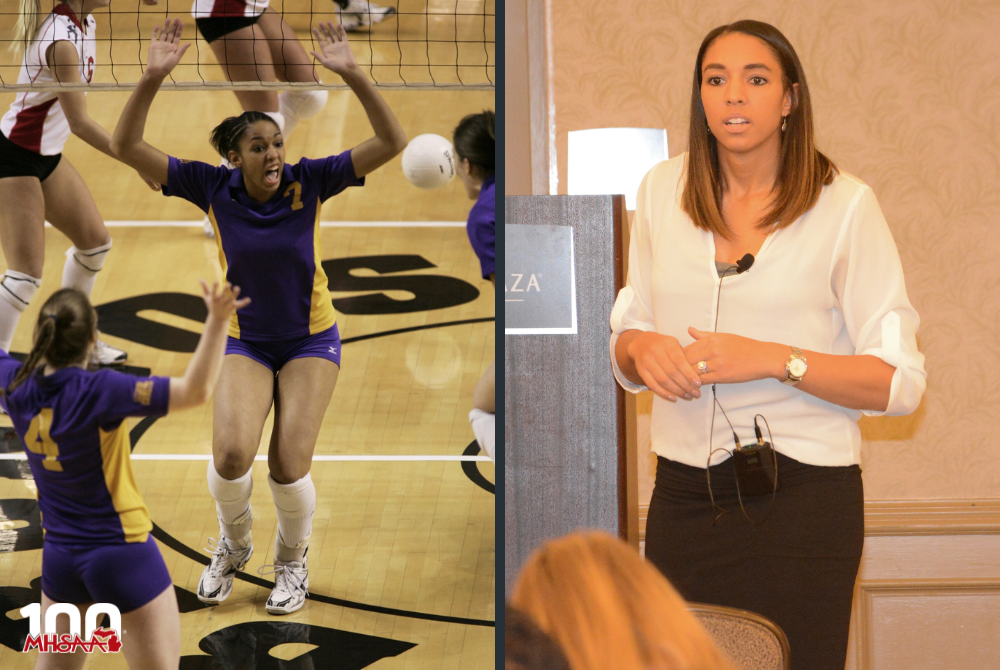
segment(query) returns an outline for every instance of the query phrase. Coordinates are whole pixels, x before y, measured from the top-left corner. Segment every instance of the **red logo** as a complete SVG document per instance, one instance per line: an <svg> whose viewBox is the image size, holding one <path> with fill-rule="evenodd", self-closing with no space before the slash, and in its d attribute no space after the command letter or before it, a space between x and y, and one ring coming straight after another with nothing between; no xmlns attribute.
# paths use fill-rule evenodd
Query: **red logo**
<svg viewBox="0 0 1000 670"><path fill-rule="evenodd" d="M95 59L91 56L87 58L86 79L89 84L92 79L94 73Z"/></svg>
<svg viewBox="0 0 1000 670"><path fill-rule="evenodd" d="M22 651L26 652L33 648L44 653L73 653L79 650L89 653L95 650L99 650L105 653L116 653L120 651L122 646L116 631L99 628L94 630L90 640L84 640L77 634L41 634L27 637Z"/></svg>

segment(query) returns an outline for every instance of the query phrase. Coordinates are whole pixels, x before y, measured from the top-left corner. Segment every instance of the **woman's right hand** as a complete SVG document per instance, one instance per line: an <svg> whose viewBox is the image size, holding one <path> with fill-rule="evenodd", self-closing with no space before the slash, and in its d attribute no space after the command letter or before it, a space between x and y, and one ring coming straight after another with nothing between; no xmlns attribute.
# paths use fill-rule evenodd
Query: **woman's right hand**
<svg viewBox="0 0 1000 670"><path fill-rule="evenodd" d="M178 19L167 19L162 26L154 26L148 56L147 72L155 76L164 77L172 71L189 47L191 43L181 43L180 39L183 31L183 23Z"/></svg>
<svg viewBox="0 0 1000 670"><path fill-rule="evenodd" d="M250 297L238 299L240 291L239 287L226 282L220 287L218 283L213 283L210 289L205 280L199 280L203 290L203 297L209 313L208 319L214 319L218 321L227 322L234 312L250 303Z"/></svg>
<svg viewBox="0 0 1000 670"><path fill-rule="evenodd" d="M679 398L687 399L700 398L700 389L701 383L697 373L687 360L683 349L676 338L653 332L640 332L628 342L626 351L634 363L636 371L646 386L657 395L673 403Z"/></svg>

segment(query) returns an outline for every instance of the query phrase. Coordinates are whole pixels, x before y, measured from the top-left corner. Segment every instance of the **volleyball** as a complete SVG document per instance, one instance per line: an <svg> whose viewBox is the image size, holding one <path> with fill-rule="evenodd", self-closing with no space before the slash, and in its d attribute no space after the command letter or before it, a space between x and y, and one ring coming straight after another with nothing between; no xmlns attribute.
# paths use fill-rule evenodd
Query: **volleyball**
<svg viewBox="0 0 1000 670"><path fill-rule="evenodd" d="M423 189L434 189L442 187L451 181L455 174L455 154L450 141L440 135L432 134L421 134L411 140L402 154L402 168L405 176L414 185Z"/></svg>

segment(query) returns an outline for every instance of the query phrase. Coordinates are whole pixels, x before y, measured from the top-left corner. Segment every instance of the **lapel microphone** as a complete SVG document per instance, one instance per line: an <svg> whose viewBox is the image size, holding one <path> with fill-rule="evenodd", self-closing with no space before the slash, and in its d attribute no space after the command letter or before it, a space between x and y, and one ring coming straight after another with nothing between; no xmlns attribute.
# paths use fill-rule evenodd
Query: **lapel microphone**
<svg viewBox="0 0 1000 670"><path fill-rule="evenodd" d="M754 255L747 253L740 259L736 262L737 268L737 274L740 274L749 270L753 264L755 260Z"/></svg>

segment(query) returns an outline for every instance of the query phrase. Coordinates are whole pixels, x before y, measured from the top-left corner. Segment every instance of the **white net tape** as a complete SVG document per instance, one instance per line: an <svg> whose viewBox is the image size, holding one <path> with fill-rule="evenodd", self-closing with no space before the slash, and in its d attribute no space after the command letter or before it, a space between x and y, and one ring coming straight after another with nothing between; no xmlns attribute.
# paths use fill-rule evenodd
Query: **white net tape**
<svg viewBox="0 0 1000 670"><path fill-rule="evenodd" d="M159 0L158 5L146 5L137 0L111 0L110 7L92 12L96 23L96 66L91 84L56 84L18 83L23 47L14 54L7 50L14 40L14 27L18 17L18 0L0 0L0 92L50 89L131 90L143 73L153 26L161 25L166 17L182 19L185 26L183 40L193 44L162 88L201 90L237 90L346 88L338 77L317 64L318 80L284 82L281 55L296 38L306 54L317 48L311 30L322 21L342 21L346 27L358 23L347 35L359 64L380 89L495 90L495 0L381 0L366 11L354 0L343 15L333 0L271 0L269 8L295 35L289 33L264 45L256 44L238 50L247 54L241 61L232 56L222 64L214 51L225 39L234 47L237 40L257 42L260 31L243 31L244 37L224 36L209 45L191 14L192 0ZM223 64L250 75L227 77ZM44 14L57 2L41 0ZM242 0L228 0L228 4L243 4Z"/></svg>

